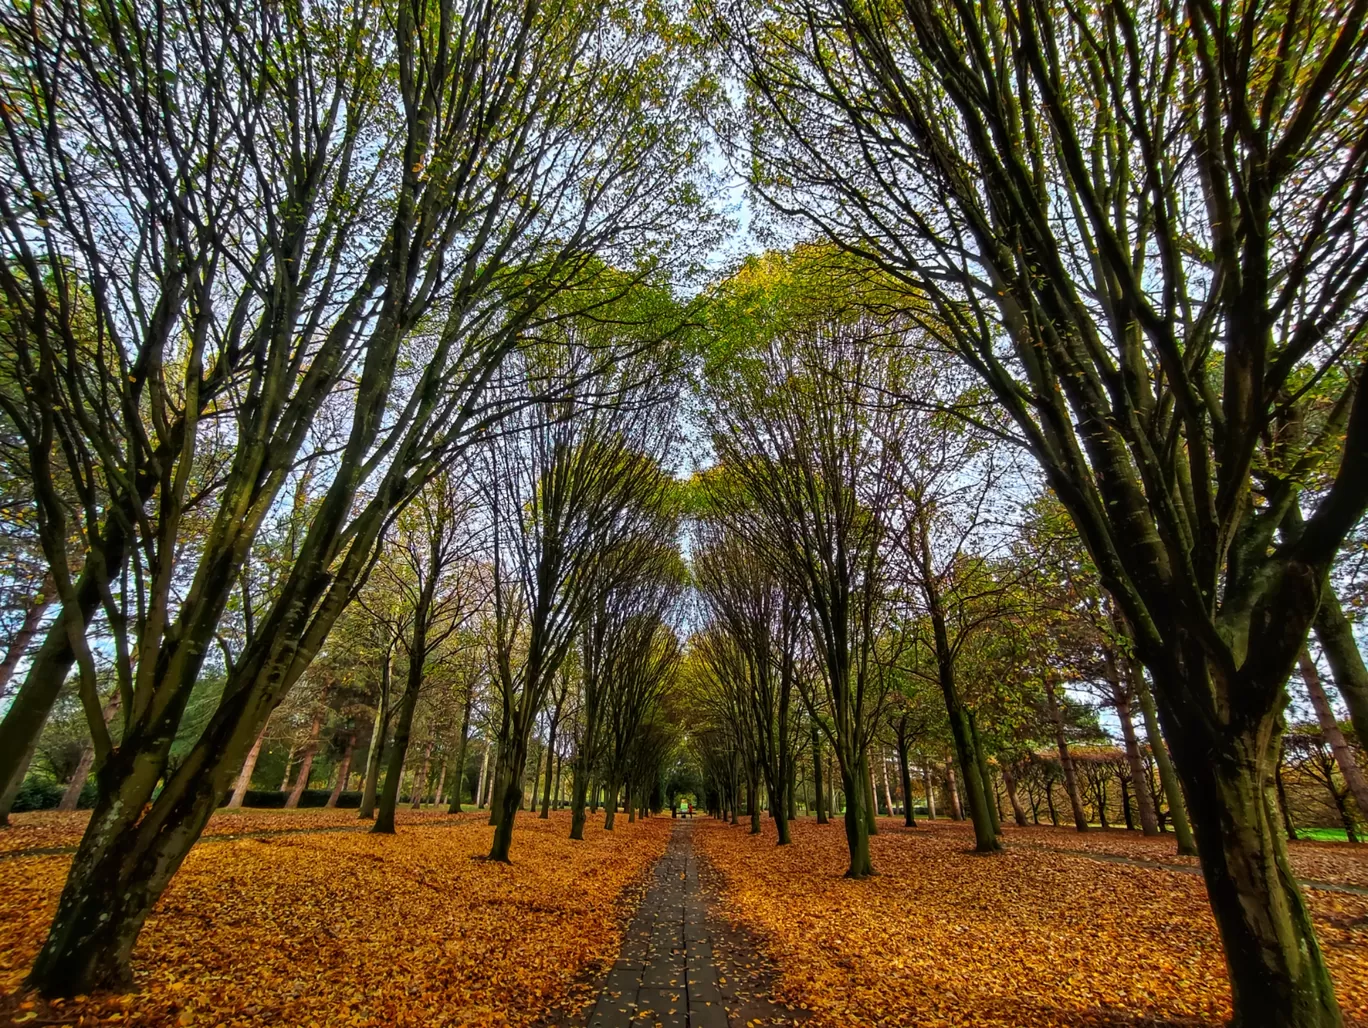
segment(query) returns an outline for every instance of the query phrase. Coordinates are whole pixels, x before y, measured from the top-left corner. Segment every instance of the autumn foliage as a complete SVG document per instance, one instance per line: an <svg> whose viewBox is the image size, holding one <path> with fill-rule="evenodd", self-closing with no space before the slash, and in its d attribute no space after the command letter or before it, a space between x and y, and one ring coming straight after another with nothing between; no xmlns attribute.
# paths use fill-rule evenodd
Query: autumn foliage
<svg viewBox="0 0 1368 1028"><path fill-rule="evenodd" d="M1176 863L1171 839L1143 840L1132 833L1090 833L1086 838L1047 829L1007 830L1008 852L989 857L972 854L973 837L967 825L938 821L910 831L885 818L871 844L876 877L858 883L844 879L846 842L838 827L798 820L792 846L775 848L772 825L757 837L712 820L699 824L694 843L721 875L723 912L732 922L755 933L779 969L778 998L811 1012L810 1028L881 1026L1024 1028L1222 1025L1231 1015L1225 966L1202 880L1194 874L1103 861L1064 851L1070 848ZM1311 889L1310 902L1347 1024L1368 1025L1368 954L1362 930L1368 922L1368 896ZM1313 845L1292 847L1298 874L1362 882L1368 856Z"/></svg>
<svg viewBox="0 0 1368 1028"><path fill-rule="evenodd" d="M355 812L317 812L220 814L207 834L268 829L277 834L197 845L150 919L135 952L136 994L106 994L47 1004L22 991L21 983L51 917L70 859L63 854L0 859L0 1024L254 1025L399 1026L527 1025L592 999L592 973L615 958L633 905L623 898L663 852L671 824L666 818L619 824L612 834L590 824L584 842L568 841L568 814L545 820L522 817L512 866L486 860L492 829L484 823L488 812L458 816L400 813L397 836L376 836L363 831L291 832L280 829L357 825ZM10 840L44 823L44 816L21 816Z"/></svg>

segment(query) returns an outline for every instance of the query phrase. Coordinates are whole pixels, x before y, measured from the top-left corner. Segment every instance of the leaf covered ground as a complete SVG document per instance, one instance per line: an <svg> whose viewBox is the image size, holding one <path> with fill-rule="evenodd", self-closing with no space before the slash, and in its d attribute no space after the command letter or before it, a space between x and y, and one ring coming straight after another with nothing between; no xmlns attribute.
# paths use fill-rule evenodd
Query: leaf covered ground
<svg viewBox="0 0 1368 1028"><path fill-rule="evenodd" d="M811 1028L982 1026L986 1028L1125 1028L1223 1025L1231 1011L1218 935L1198 875L1111 863L1060 851L1086 839L1095 850L1147 859L1168 859L1152 842L1133 835L1007 829L1008 852L997 856L974 856L968 827L941 821L911 831L887 820L871 843L877 877L857 883L842 878L847 863L843 827L837 822L821 827L806 818L796 824L793 845L778 849L769 823L761 836L705 818L694 835L698 850L720 875L723 912L732 922L755 935L778 968L777 998L812 1012ZM1368 897L1311 890L1310 903L1348 1025L1368 1026ZM1312 860L1351 879L1366 858L1343 846L1333 861Z"/></svg>
<svg viewBox="0 0 1368 1028"><path fill-rule="evenodd" d="M630 908L621 895L637 886L664 849L672 822L667 818L620 824L611 834L591 823L582 844L569 841L566 813L546 821L520 814L510 866L485 861L492 833L481 815L450 817L403 813L396 837L356 832L307 832L200 844L193 850L147 924L133 956L137 993L86 997L51 1007L22 992L22 980L53 911L70 859L66 856L16 856L0 862L0 1023L253 1026L443 1026L524 1025L593 1000L588 975L615 959ZM356 812L239 812L229 834L331 823Z"/></svg>

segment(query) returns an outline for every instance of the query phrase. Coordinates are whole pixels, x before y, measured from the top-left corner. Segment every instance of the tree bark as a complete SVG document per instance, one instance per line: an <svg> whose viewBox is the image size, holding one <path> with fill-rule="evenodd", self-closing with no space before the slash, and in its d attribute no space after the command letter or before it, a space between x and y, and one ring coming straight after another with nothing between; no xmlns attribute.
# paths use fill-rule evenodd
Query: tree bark
<svg viewBox="0 0 1368 1028"><path fill-rule="evenodd" d="M269 724L269 719L263 725L245 759L242 767L237 777L234 789L228 804L229 809L237 809L242 807L247 793L250 788L251 779L261 751Z"/></svg>
<svg viewBox="0 0 1368 1028"><path fill-rule="evenodd" d="M51 605L55 597L55 586L50 571L42 583L41 592L26 610L24 619L14 637L10 640L3 660L0 664L0 694L4 693L14 672L25 656L44 615Z"/></svg>
<svg viewBox="0 0 1368 1028"><path fill-rule="evenodd" d="M1128 766L1134 789L1135 802L1140 818L1143 836L1157 836L1159 832L1158 820L1147 783L1147 779L1132 719L1129 692L1118 681L1115 694L1117 715L1120 722Z"/></svg>
<svg viewBox="0 0 1368 1028"><path fill-rule="evenodd" d="M95 752L93 740L87 740L72 778L58 805L58 811L76 811L83 790L95 761ZM119 707L120 699L119 690L115 688L106 703L103 712L104 722L108 723Z"/></svg>
<svg viewBox="0 0 1368 1028"><path fill-rule="evenodd" d="M1356 641L1352 626L1344 614L1338 597L1328 582L1322 589L1322 599L1314 624L1314 631L1329 664L1334 684L1344 699L1356 734L1362 746L1368 747L1368 671Z"/></svg>
<svg viewBox="0 0 1368 1028"><path fill-rule="evenodd" d="M431 754L433 742L430 738L425 745L423 759L420 769L414 780L411 790L411 800L410 807L414 810L420 810L425 796L428 776L430 769Z"/></svg>
<svg viewBox="0 0 1368 1028"><path fill-rule="evenodd" d="M1009 763L1002 761L1001 766L1004 785L1012 808L1015 822L1018 827L1026 827L1029 823L1018 795L1014 778Z"/></svg>
<svg viewBox="0 0 1368 1028"><path fill-rule="evenodd" d="M285 803L285 809L297 809L303 794L307 788L313 761L317 751L324 712L318 710L311 725L309 737L302 755L301 762L294 785Z"/></svg>
<svg viewBox="0 0 1368 1028"><path fill-rule="evenodd" d="M909 764L909 758L908 749L904 741L900 741L897 749L898 755L904 806L904 822L906 827L916 827L911 771Z"/></svg>
<svg viewBox="0 0 1368 1028"><path fill-rule="evenodd" d="M448 813L455 814L462 813L462 807L466 768L470 716L473 704L474 689L472 685L467 691L463 712L457 754L455 786L452 790Z"/></svg>
<svg viewBox="0 0 1368 1028"><path fill-rule="evenodd" d="M1153 695L1138 662L1127 658L1126 663L1134 692L1140 703L1147 737L1158 772L1169 810L1180 855L1197 856L1197 849L1188 817L1182 788L1172 762L1166 741L1161 731Z"/></svg>
<svg viewBox="0 0 1368 1028"><path fill-rule="evenodd" d="M1347 786L1362 814L1368 818L1368 783L1343 735L1324 689L1318 670L1307 649L1303 647L1299 659L1299 666L1321 729L1322 735L1330 748Z"/></svg>
<svg viewBox="0 0 1368 1028"><path fill-rule="evenodd" d="M850 863L845 877L859 880L874 873L870 851L868 825L863 797L868 787L860 782L862 768L857 764L852 768L842 762L841 770L842 784L846 794L846 806L844 819Z"/></svg>
<svg viewBox="0 0 1368 1028"><path fill-rule="evenodd" d="M814 720L810 724L814 780L814 789L816 797L816 824L823 825L829 823L827 802L823 787L822 758L819 729Z"/></svg>
<svg viewBox="0 0 1368 1028"><path fill-rule="evenodd" d="M963 821L964 817L959 794L954 765L953 761L946 761L946 777L947 789L952 821Z"/></svg>
<svg viewBox="0 0 1368 1028"><path fill-rule="evenodd" d="M927 800L927 819L934 821L936 817L935 797L934 786L930 766L927 765L922 768L923 774L923 782Z"/></svg>
<svg viewBox="0 0 1368 1028"><path fill-rule="evenodd" d="M356 740L356 735L354 731L348 735L342 759L337 771L335 783L328 799L325 804L326 808L337 808L341 793L345 790L350 771Z"/></svg>
<svg viewBox="0 0 1368 1028"><path fill-rule="evenodd" d="M1055 683L1052 676L1047 674L1045 680L1045 690L1050 718L1054 729L1055 739L1068 797L1070 801L1075 825L1078 832L1088 831L1088 822L1082 802L1073 761L1070 755L1064 729L1064 724L1057 697Z"/></svg>

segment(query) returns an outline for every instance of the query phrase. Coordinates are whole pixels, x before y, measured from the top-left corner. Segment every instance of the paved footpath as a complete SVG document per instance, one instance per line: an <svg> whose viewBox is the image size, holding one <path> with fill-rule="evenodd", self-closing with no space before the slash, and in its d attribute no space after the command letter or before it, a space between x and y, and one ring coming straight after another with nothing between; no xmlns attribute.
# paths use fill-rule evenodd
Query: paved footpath
<svg viewBox="0 0 1368 1028"><path fill-rule="evenodd" d="M692 850L692 820L680 820L675 826L665 854L655 868L654 879L625 938L621 952L588 1023L589 1028L632 1028L646 1024L663 1028L729 1028L718 980L705 901L699 884L697 864Z"/></svg>

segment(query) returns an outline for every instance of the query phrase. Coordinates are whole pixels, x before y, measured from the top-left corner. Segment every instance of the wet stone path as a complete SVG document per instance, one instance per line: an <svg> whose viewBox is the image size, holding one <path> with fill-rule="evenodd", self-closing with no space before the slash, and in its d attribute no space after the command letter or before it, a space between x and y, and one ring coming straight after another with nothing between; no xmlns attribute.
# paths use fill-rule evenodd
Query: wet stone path
<svg viewBox="0 0 1368 1028"><path fill-rule="evenodd" d="M588 1023L589 1028L635 1028L646 1025L668 1028L728 1028L729 1023L715 965L705 898L700 888L697 865L692 848L692 821L680 820L675 826L665 854L655 868L654 880L640 906Z"/></svg>

